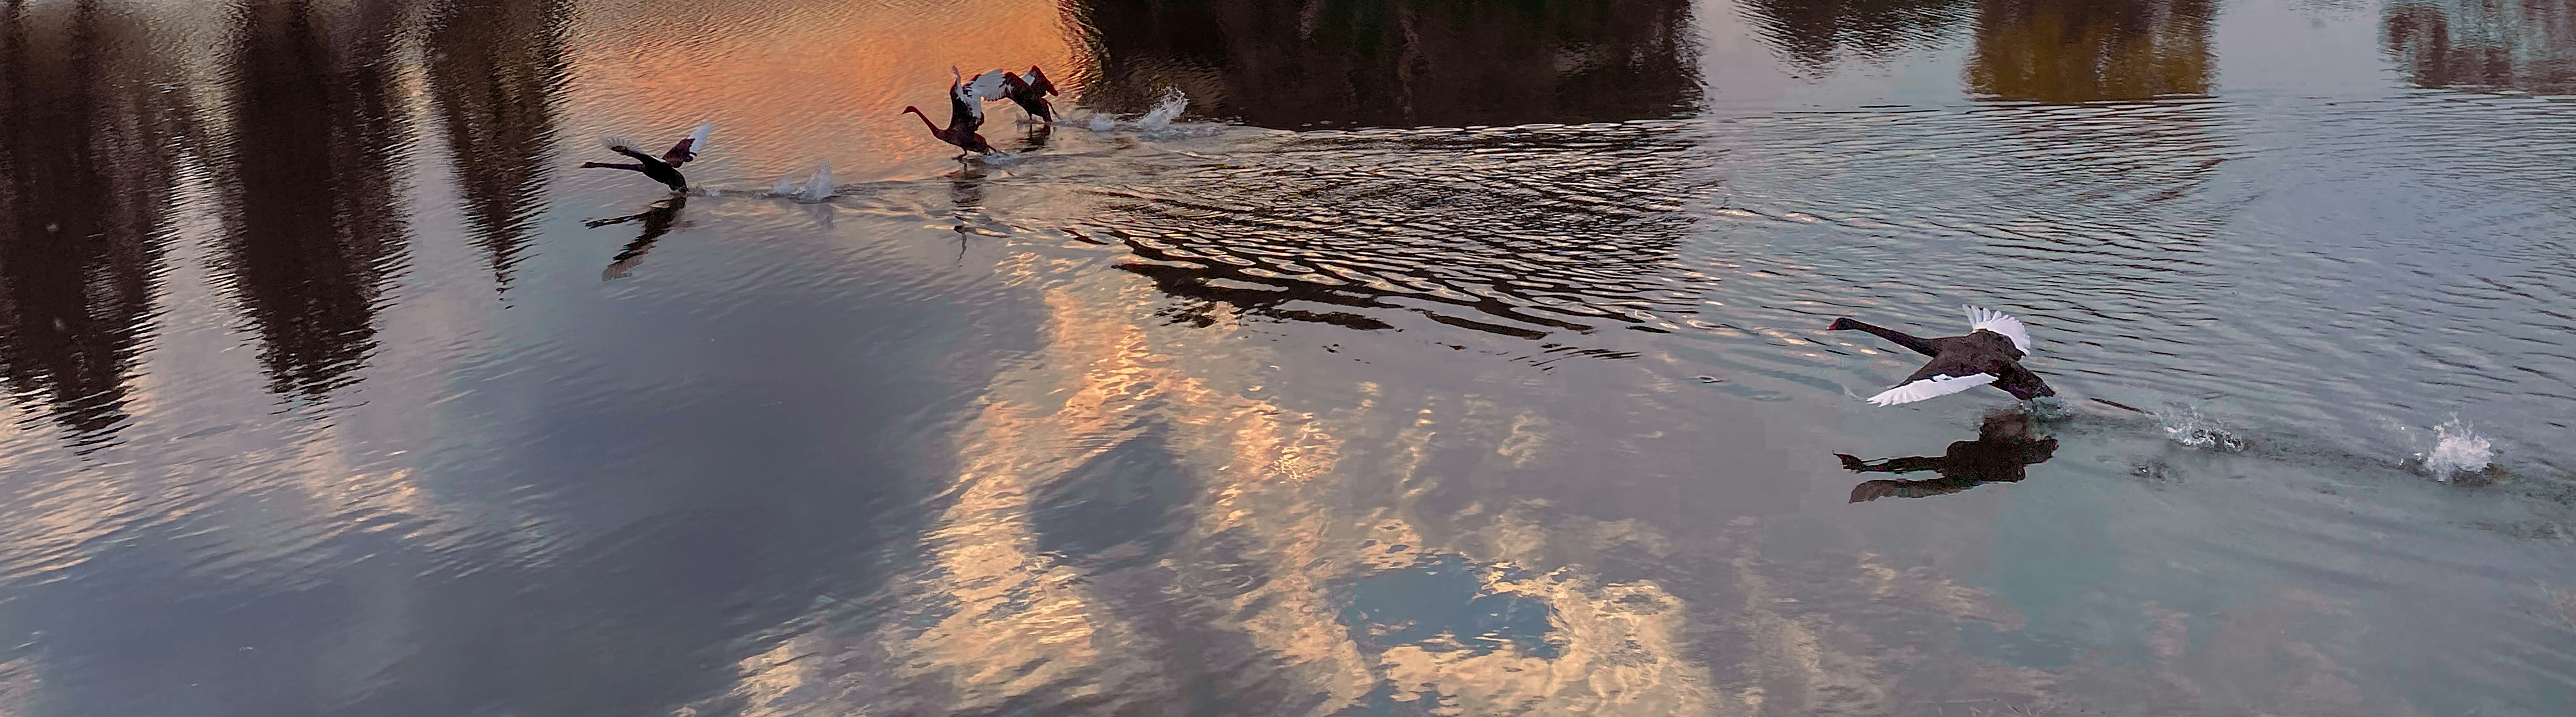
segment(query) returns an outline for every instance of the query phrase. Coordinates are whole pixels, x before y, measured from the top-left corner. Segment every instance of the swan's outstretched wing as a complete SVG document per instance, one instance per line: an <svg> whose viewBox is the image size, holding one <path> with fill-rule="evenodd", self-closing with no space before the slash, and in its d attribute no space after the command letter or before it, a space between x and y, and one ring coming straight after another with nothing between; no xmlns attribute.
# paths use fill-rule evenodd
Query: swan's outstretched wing
<svg viewBox="0 0 2576 717"><path fill-rule="evenodd" d="M948 129L953 132L973 133L979 129L984 120L984 116L980 101L973 99L964 92L960 90L952 93L951 114Z"/></svg>
<svg viewBox="0 0 2576 717"><path fill-rule="evenodd" d="M705 151L707 140L712 130L712 122L702 122L686 137L673 146L663 157L663 161L676 167L695 159L698 153Z"/></svg>
<svg viewBox="0 0 2576 717"><path fill-rule="evenodd" d="M1059 94L1051 81L1046 77L1038 66L1032 64L1026 77L1026 82L1037 92L1049 95Z"/></svg>
<svg viewBox="0 0 2576 717"><path fill-rule="evenodd" d="M1963 376L1933 375L1908 382L1866 399L1876 405L1885 406L1914 402L1960 392L1995 381L1997 376L1980 373Z"/></svg>
<svg viewBox="0 0 2576 717"><path fill-rule="evenodd" d="M1991 331L2010 339L2017 349L2026 355L2032 353L2032 346L2025 327L2017 318L1998 312L1971 306L1963 306L1971 326L1971 332L1981 329Z"/></svg>
<svg viewBox="0 0 2576 717"><path fill-rule="evenodd" d="M952 65L952 74L956 76L950 91L952 104L951 120L948 129L953 132L960 131L971 133L977 130L984 121L984 114L981 106L983 102L971 85L964 80L961 71ZM977 81L983 81L984 75L978 75Z"/></svg>
<svg viewBox="0 0 2576 717"><path fill-rule="evenodd" d="M1010 73L1004 70L994 69L980 74L971 80L963 83L961 90L968 96L981 101L990 101L1005 98L1004 76Z"/></svg>

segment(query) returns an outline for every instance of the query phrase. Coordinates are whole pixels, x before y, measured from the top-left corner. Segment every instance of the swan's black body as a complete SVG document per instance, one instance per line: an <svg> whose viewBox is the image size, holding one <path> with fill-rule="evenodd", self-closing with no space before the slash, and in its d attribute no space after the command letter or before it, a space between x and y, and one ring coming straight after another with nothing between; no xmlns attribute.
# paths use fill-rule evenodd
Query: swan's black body
<svg viewBox="0 0 2576 717"><path fill-rule="evenodd" d="M662 156L657 158L623 145L612 145L608 149L636 160L634 164L618 163L584 162L582 168L612 168L639 172L652 179L668 186L674 191L684 193L688 190L687 181L677 167L695 159L699 144L709 127L702 124L698 131L681 140Z"/></svg>
<svg viewBox="0 0 2576 717"><path fill-rule="evenodd" d="M1939 377L1963 377L1981 374L1995 377L1993 384L2023 401L2056 394L2039 376L2022 367L2019 362L2025 355L2009 337L1983 328L1976 329L1967 335L1925 339L1847 318L1837 318L1828 330L1858 330L1877 335L1933 359L1899 385Z"/></svg>
<svg viewBox="0 0 2576 717"><path fill-rule="evenodd" d="M950 91L952 110L949 126L945 128L932 124L927 115L915 106L906 106L902 112L918 115L935 138L969 152L990 153L995 151L978 132L983 120L980 108L973 105L976 100L960 92L959 86L953 83Z"/></svg>
<svg viewBox="0 0 2576 717"><path fill-rule="evenodd" d="M1051 125L1053 121L1051 103L1045 98L1049 95L1058 94L1055 87L1038 66L1032 65L1025 77L1006 72L1003 76L1005 95L1025 110L1031 117Z"/></svg>

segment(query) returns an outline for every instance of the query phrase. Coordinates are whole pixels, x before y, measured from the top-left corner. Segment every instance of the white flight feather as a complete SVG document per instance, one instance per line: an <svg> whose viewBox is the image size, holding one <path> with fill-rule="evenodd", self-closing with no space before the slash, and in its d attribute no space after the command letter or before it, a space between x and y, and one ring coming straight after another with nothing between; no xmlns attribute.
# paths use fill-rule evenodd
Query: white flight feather
<svg viewBox="0 0 2576 717"><path fill-rule="evenodd" d="M988 101L1002 99L1005 95L1004 77L1006 70L994 69L980 74L964 84L961 88L967 96L980 100Z"/></svg>
<svg viewBox="0 0 2576 717"><path fill-rule="evenodd" d="M708 150L708 139L711 134L713 125L711 121L702 121L692 132L688 137L691 141L691 153L700 155Z"/></svg>
<svg viewBox="0 0 2576 717"><path fill-rule="evenodd" d="M2032 354L2032 346L2025 327L2017 318L1998 312L1971 306L1963 306L1971 327L1971 332L1982 329L1991 331L2007 338L2024 354Z"/></svg>
<svg viewBox="0 0 2576 717"><path fill-rule="evenodd" d="M1998 377L1988 374L1980 373L1959 377L1938 375L1912 381L1890 389L1867 399L1874 404L1884 406L1914 402L1964 391L1974 387L1993 383Z"/></svg>

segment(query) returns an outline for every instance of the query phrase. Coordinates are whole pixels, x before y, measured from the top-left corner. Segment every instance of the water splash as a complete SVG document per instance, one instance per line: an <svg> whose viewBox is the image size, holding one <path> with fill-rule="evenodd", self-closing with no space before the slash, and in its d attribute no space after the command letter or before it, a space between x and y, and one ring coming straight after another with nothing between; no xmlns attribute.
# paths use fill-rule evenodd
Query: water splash
<svg viewBox="0 0 2576 717"><path fill-rule="evenodd" d="M793 175L783 176L770 192L774 196L793 199L802 202L823 202L832 198L837 187L830 163L826 159L804 183L793 182Z"/></svg>
<svg viewBox="0 0 2576 717"><path fill-rule="evenodd" d="M2177 403L2166 403L2162 409L2147 412L2159 421L2161 427L2171 440L2188 447L2233 452L2244 449L2245 441L2231 426L2192 407Z"/></svg>
<svg viewBox="0 0 2576 717"><path fill-rule="evenodd" d="M1167 129L1173 120L1180 116L1188 107L1188 99L1185 93L1176 87L1167 89L1156 105L1137 121L1138 129L1146 131L1155 131Z"/></svg>
<svg viewBox="0 0 2576 717"><path fill-rule="evenodd" d="M2466 474L2476 474L2486 470L2495 453L2490 440L2474 433L2470 424L2454 416L2450 421L2436 426L2436 445L2429 451L2416 454L2422 459L2424 469L2436 479L2447 482Z"/></svg>
<svg viewBox="0 0 2576 717"><path fill-rule="evenodd" d="M624 137L616 135L607 135L600 138L601 146L612 149L622 147L632 149L635 147L635 143Z"/></svg>
<svg viewBox="0 0 2576 717"><path fill-rule="evenodd" d="M802 201L817 202L827 200L832 197L837 187L830 163L826 159L800 189L798 197Z"/></svg>
<svg viewBox="0 0 2576 717"><path fill-rule="evenodd" d="M1108 132L1117 130L1123 125L1141 132L1162 132L1169 131L1173 122L1188 108L1189 102L1186 93L1175 87L1167 88L1152 108L1131 123L1122 122L1115 113L1092 111L1083 119L1083 125L1092 132Z"/></svg>

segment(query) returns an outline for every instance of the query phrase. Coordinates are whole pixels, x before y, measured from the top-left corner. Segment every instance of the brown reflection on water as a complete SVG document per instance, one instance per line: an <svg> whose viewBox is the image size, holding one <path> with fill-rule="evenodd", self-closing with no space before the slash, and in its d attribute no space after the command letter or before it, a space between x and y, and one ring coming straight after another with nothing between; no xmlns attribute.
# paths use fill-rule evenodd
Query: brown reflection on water
<svg viewBox="0 0 2576 717"><path fill-rule="evenodd" d="M1614 120L1671 116L1694 105L1701 94L1687 34L1691 5L1680 0L1578 0L1501 4L1449 0L1264 2L1240 0L1177 4L1130 0L1093 0L1073 11L1091 33L1088 43L1106 82L1085 91L1085 102L1119 111L1141 111L1171 86L1189 94L1193 114L1237 118L1256 126L1292 128L1314 125L1449 126Z"/></svg>
<svg viewBox="0 0 2576 717"><path fill-rule="evenodd" d="M1743 4L1762 38L1802 72L1820 75L1844 59L1883 60L1898 52L1934 43L1968 13L1968 0L1748 0Z"/></svg>
<svg viewBox="0 0 2576 717"><path fill-rule="evenodd" d="M316 399L347 383L375 345L375 313L387 281L403 260L408 237L394 182L411 138L392 92L392 33L401 8L377 1L335 11L293 0L254 0L239 8L235 53L231 60L232 133L223 210L228 232L221 263L230 287L262 340L259 358L275 392Z"/></svg>
<svg viewBox="0 0 2576 717"><path fill-rule="evenodd" d="M556 94L565 78L563 1L464 0L443 4L428 23L426 78L433 109L443 128L455 170L465 220L486 254L499 288L506 291L513 275L511 267L534 231L534 222L544 209L543 188L551 166Z"/></svg>
<svg viewBox="0 0 2576 717"><path fill-rule="evenodd" d="M2387 5L2383 15L2383 42L2410 82L2425 87L2507 88L2547 94L2576 93L2576 0L2505 0L2501 2L2406 2Z"/></svg>
<svg viewBox="0 0 2576 717"><path fill-rule="evenodd" d="M898 111L907 104L929 107L940 117L953 66L966 70L1044 65L1051 75L1075 65L1075 46L1057 3L1046 0L975 0L931 6L900 3L837 3L816 5L790 0L705 4L599 3L575 13L576 35L587 39L571 52L581 69L567 114L612 120L614 129L668 145L700 120L714 120L713 151L690 169L692 179L749 171L763 188L787 171L802 177L821 159L831 159L843 184L885 175L917 176L955 154ZM1018 151L1015 106L992 105L984 133L1000 149ZM575 135L562 145L575 155L599 151L593 137ZM1063 90L1068 99L1081 92L1078 83Z"/></svg>
<svg viewBox="0 0 2576 717"><path fill-rule="evenodd" d="M151 43L141 19L94 2L9 4L0 11L0 378L12 393L45 397L57 421L79 433L102 439L125 421L129 374L144 337L171 217L176 161L189 112L185 94L169 89L179 72L167 58L150 54Z"/></svg>
<svg viewBox="0 0 2576 717"><path fill-rule="evenodd" d="M1970 92L1998 99L2061 103L2141 99L2209 93L2212 69L2210 42L2216 5L2209 0L1983 0L1977 4L1975 47L1965 73Z"/></svg>

